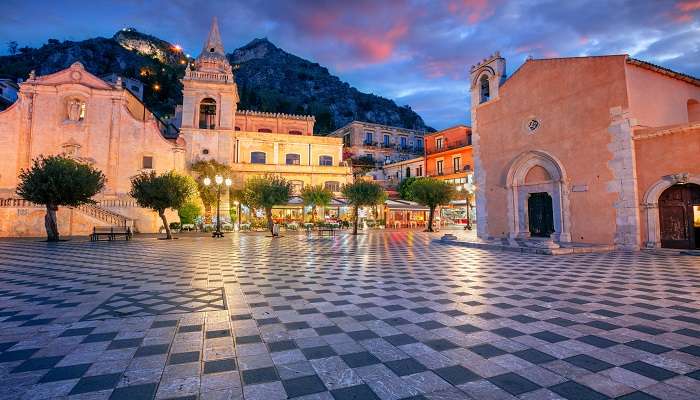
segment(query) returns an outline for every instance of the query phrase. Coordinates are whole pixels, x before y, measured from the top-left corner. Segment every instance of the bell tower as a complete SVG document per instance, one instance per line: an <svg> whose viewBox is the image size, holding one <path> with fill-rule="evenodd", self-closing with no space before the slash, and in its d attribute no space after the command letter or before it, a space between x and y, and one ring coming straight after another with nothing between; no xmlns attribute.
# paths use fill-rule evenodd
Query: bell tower
<svg viewBox="0 0 700 400"><path fill-rule="evenodd" d="M236 109L239 98L232 68L226 56L222 42L216 17L214 17L209 33L201 52L195 61L194 68L188 66L183 79L183 99L181 128L217 130L234 130Z"/></svg>
<svg viewBox="0 0 700 400"><path fill-rule="evenodd" d="M487 217L488 209L484 190L486 186L486 172L482 166L480 147L480 132L477 115L477 110L480 106L498 98L499 89L506 78L506 62L499 52L496 52L470 68L471 108L472 140L475 186L477 230L477 236L484 239L488 237Z"/></svg>

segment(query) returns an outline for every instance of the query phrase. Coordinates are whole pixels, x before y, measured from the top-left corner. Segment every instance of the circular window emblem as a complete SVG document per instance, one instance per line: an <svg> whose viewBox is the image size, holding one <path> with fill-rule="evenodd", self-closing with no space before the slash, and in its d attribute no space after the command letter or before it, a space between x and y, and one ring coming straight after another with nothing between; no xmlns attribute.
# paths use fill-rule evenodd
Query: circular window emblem
<svg viewBox="0 0 700 400"><path fill-rule="evenodd" d="M528 123L528 128L530 131L534 131L537 130L540 124L538 120L534 119L531 119Z"/></svg>
<svg viewBox="0 0 700 400"><path fill-rule="evenodd" d="M524 122L523 127L524 132L525 132L529 134L533 134L540 128L541 124L540 120L535 117L530 117Z"/></svg>
<svg viewBox="0 0 700 400"><path fill-rule="evenodd" d="M82 76L82 74L81 73L77 71L73 71L70 75L71 79L76 82L81 80Z"/></svg>

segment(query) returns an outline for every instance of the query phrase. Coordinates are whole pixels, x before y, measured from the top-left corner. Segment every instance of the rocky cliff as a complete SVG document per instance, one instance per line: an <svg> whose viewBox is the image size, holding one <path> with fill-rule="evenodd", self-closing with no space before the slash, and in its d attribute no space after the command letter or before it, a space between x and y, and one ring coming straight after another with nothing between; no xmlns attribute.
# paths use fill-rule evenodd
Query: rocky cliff
<svg viewBox="0 0 700 400"><path fill-rule="evenodd" d="M409 106L399 106L393 101L376 95L361 92L329 73L327 68L284 51L265 39L256 39L228 55L231 63L239 66L236 74L241 100L238 108L251 110L314 115L317 119L315 133L327 134L353 120L358 120L413 129L433 131ZM113 72L143 81L146 86L144 101L156 114L163 116L172 114L176 105L181 103L181 79L187 62L185 55L169 42L131 29L118 31L112 38L94 38L79 42L51 40L40 48L21 48L18 54L0 57L0 75L24 79L33 68L40 75L51 73L67 67L75 61L81 61L89 71L99 76Z"/></svg>

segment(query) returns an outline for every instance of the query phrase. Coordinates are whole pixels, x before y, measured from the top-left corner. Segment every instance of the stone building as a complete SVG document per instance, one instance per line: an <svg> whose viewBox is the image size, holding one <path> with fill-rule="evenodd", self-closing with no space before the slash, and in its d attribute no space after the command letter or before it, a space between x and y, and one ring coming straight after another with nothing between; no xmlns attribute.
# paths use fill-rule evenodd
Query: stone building
<svg viewBox="0 0 700 400"><path fill-rule="evenodd" d="M369 163L380 164L407 160L423 154L424 148L423 136L425 132L359 121L354 121L327 135L331 137L342 138L345 149L345 158L366 158Z"/></svg>
<svg viewBox="0 0 700 400"><path fill-rule="evenodd" d="M313 116L303 116L238 110L237 105L239 98L233 70L225 54L216 21L212 25L209 35L201 53L195 61L194 69L188 68L183 79L183 104L178 107L176 119L180 124L180 135L184 139L186 159L191 163L201 160L215 160L232 167L234 184L240 186L250 176L268 173L277 174L292 182L298 191L305 185L323 185L337 192L342 185L352 179L350 170L342 161L342 140L337 138L313 136L314 120Z"/></svg>
<svg viewBox="0 0 700 400"><path fill-rule="evenodd" d="M226 58L215 20L203 50L192 69L188 69L184 78L183 104L179 109L179 134L149 111L139 99L127 89L118 76L112 84L91 74L77 61L70 68L39 78L32 73L27 81L21 84L17 101L0 114L0 236L40 236L44 234L43 221L44 209L18 199L15 193L20 169L29 167L32 159L40 155L63 154L94 165L106 175L107 187L96 198L98 205L60 209L58 215L62 235L86 235L95 225L133 224L139 232L157 232L161 224L155 213L138 207L128 195L131 177L142 171L154 170L158 173L173 170L185 173L195 161L213 159L232 167L234 184L241 185L249 177L268 173L281 175L292 182L297 190L308 184L321 184L336 191L352 178L351 170L342 162L342 139L312 136L314 119L310 117L252 112L237 109L238 93L231 67Z"/></svg>
<svg viewBox="0 0 700 400"><path fill-rule="evenodd" d="M410 177L421 177L425 175L425 158L421 156L402 161L392 162L384 165L371 171L366 174L373 180L381 184L388 189L396 189L400 182L404 179Z"/></svg>
<svg viewBox="0 0 700 400"><path fill-rule="evenodd" d="M506 80L504 59L497 53L471 68L471 109L477 196L478 236L483 237L531 238L539 236L563 242L601 243L628 249L663 247L698 248L700 241L700 80L624 55L528 60Z"/></svg>

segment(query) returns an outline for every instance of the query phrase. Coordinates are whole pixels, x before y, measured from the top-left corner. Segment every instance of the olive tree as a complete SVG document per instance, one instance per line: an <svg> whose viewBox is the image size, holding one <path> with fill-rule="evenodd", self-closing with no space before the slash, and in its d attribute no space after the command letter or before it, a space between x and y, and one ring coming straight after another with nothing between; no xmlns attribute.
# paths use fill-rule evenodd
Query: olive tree
<svg viewBox="0 0 700 400"><path fill-rule="evenodd" d="M333 196L332 191L320 185L315 185L313 186L305 186L301 192L301 197L305 206L309 206L312 207L312 216L311 223L315 222L317 206L326 207L331 203Z"/></svg>
<svg viewBox="0 0 700 400"><path fill-rule="evenodd" d="M252 208L264 208L267 221L268 229L273 237L276 236L273 229L272 208L276 205L281 205L287 203L292 192L292 184L283 178L275 175L266 175L249 178L246 182L242 192L243 203Z"/></svg>
<svg viewBox="0 0 700 400"><path fill-rule="evenodd" d="M426 232L433 232L433 222L435 209L439 206L449 204L454 196L454 189L451 185L444 181L433 178L421 178L412 183L410 187L410 192L413 200L429 208L429 217Z"/></svg>
<svg viewBox="0 0 700 400"><path fill-rule="evenodd" d="M384 202L387 197L386 193L380 185L374 182L362 180L357 180L356 182L344 185L341 191L343 195L346 199L348 204L353 207L353 235L357 235L359 216L359 208L366 206L375 206Z"/></svg>
<svg viewBox="0 0 700 400"><path fill-rule="evenodd" d="M168 223L165 214L166 209L173 209L177 210L187 203L195 192L195 184L189 176L181 175L173 171L168 172L158 175L153 171L148 172L143 172L131 178L131 187L130 194L142 208L149 208L157 212L163 222L166 233L166 239L172 239L172 234Z"/></svg>
<svg viewBox="0 0 700 400"><path fill-rule="evenodd" d="M21 170L19 177L19 182L16 192L21 198L37 204L45 205L46 209L45 222L45 227L47 235L47 241L59 241L59 233L56 216L59 206L65 206L76 207L83 204L95 203L91 198L104 188L106 179L103 173L94 167L63 156L59 155L46 157L40 156L33 160L31 168Z"/></svg>

